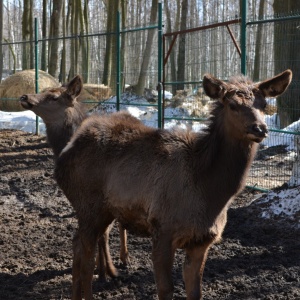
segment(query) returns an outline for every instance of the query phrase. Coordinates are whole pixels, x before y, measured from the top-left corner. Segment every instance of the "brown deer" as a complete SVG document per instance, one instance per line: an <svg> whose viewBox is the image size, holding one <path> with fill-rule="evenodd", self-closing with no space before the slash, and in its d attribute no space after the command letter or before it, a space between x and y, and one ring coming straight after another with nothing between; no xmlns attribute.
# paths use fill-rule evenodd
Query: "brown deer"
<svg viewBox="0 0 300 300"><path fill-rule="evenodd" d="M208 75L203 77L203 88L208 96L217 100L211 112L210 123L205 132L197 133L174 130L170 131L146 127L138 122L134 122L123 113L119 113L100 117L93 116L84 120L58 158L55 171L56 180L77 212L79 227L78 232L73 241L73 299L81 299L83 289L85 299L92 299L92 282L94 262L94 253L98 238L103 236L114 219L118 219L125 227L152 236L152 257L155 277L159 299L173 299L172 267L175 251L179 248L185 249L186 255L183 270L187 299L200 299L202 275L209 247L220 238L226 223L228 206L235 196L244 186L246 176L256 152L259 143L266 137L268 132L263 113L266 103L265 97L275 97L283 93L290 83L292 76L290 69L272 78L255 84L244 77L237 77L225 82ZM24 97L21 101L27 106L28 99ZM105 244L105 239L99 239Z"/></svg>
<svg viewBox="0 0 300 300"><path fill-rule="evenodd" d="M23 95L20 100L23 107L31 110L41 117L46 125L47 138L50 145L54 152L55 160L57 159L62 150L67 144L76 130L87 116L83 105L77 101L77 98L81 93L83 86L82 80L80 76L76 76L66 85L58 88L48 89L39 94L29 95ZM98 266L99 272L99 278L105 280L107 275L113 277L117 276L117 272L110 259L108 244L108 238L110 228L102 238L106 242L99 242ZM126 230L123 229L121 224L119 222L120 242L120 259L126 266L129 261L129 257L127 247L127 239ZM132 122L137 122L137 119L132 117Z"/></svg>

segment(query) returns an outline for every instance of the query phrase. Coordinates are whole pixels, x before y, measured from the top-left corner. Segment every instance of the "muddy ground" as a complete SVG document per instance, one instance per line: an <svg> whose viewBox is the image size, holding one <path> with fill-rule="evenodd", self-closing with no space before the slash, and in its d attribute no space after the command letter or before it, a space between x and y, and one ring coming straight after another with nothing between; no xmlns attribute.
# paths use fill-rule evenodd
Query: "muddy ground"
<svg viewBox="0 0 300 300"><path fill-rule="evenodd" d="M40 137L20 131L12 130L0 130L0 299L70 299L71 285L72 238L77 226L71 207L53 179L53 157L44 137ZM245 191L236 200L229 211L227 224L222 242L212 247L205 269L203 287L204 299L300 299L300 230L294 227L293 222L280 217L271 220L261 219L261 207L253 200L258 195L254 192ZM118 232L114 229L111 234L110 245L114 261L119 270L120 276L106 283L99 283L95 274L93 289L95 299L157 299L151 260L151 244L149 238L141 238L130 233L128 240L131 263L126 269L120 264L118 256L119 246ZM173 273L175 288L174 299L186 299L181 272L183 252L177 251Z"/></svg>

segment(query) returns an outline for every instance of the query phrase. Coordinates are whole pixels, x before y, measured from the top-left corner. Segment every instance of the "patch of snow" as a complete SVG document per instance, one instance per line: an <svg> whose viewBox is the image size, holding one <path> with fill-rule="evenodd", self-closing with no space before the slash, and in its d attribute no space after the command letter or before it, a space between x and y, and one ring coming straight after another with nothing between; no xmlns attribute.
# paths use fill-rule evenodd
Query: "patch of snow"
<svg viewBox="0 0 300 300"><path fill-rule="evenodd" d="M21 130L32 133L35 132L36 128L36 116L32 111L10 112L6 112L0 111L0 128L3 129L16 129ZM45 133L46 128L41 118L39 118L40 131L41 133Z"/></svg>
<svg viewBox="0 0 300 300"><path fill-rule="evenodd" d="M172 99L173 98L173 94L172 93L168 91L164 91L164 98L167 99Z"/></svg>
<svg viewBox="0 0 300 300"><path fill-rule="evenodd" d="M276 99L277 98L266 98L266 102L270 105L275 106L277 106Z"/></svg>
<svg viewBox="0 0 300 300"><path fill-rule="evenodd" d="M276 129L280 128L279 127L279 117L277 113L276 113L272 115L266 115L265 117L265 121L269 128Z"/></svg>
<svg viewBox="0 0 300 300"><path fill-rule="evenodd" d="M297 187L278 191L272 191L262 196L255 201L258 204L264 204L262 210L262 217L267 219L271 218L275 216L280 216L289 218L295 220L296 225L300 226L300 219L295 219L295 215L300 212L300 186Z"/></svg>
<svg viewBox="0 0 300 300"><path fill-rule="evenodd" d="M295 151L297 149L295 143L295 135L289 133L269 131L268 138L265 139L262 143L262 145L269 147L280 145L287 145L287 150L291 151ZM265 120L269 128L274 129L278 129L279 127L279 118L277 114L273 114L275 115L265 117ZM282 131L291 132L300 132L300 120L299 120L282 129Z"/></svg>

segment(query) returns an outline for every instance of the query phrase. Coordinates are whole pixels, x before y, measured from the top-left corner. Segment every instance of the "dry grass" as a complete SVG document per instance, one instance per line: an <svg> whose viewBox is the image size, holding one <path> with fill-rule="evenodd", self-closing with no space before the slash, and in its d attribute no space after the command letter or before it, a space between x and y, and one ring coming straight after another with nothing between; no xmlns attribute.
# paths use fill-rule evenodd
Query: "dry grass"
<svg viewBox="0 0 300 300"><path fill-rule="evenodd" d="M25 70L16 73L10 76L3 81L0 85L0 110L5 111L20 111L24 110L19 103L19 98L24 94L31 94L35 93L35 70ZM86 101L86 100L98 102L107 99L111 96L111 90L109 87L102 84L99 85L95 84L90 84L86 83L88 84L84 84L84 88L81 94L78 99L80 101ZM47 73L40 70L39 73L39 91L43 91L47 89L56 87L60 86L59 82L53 77ZM97 104L93 103L91 104L86 104L87 108L91 108Z"/></svg>
<svg viewBox="0 0 300 300"><path fill-rule="evenodd" d="M16 73L10 76L3 81L0 85L0 110L5 111L20 111L24 110L20 105L18 99L24 94L30 94L35 93L35 70L25 70ZM39 89L40 91L45 89L60 86L57 80L46 72L39 70ZM9 100L14 99L16 100Z"/></svg>
<svg viewBox="0 0 300 300"><path fill-rule="evenodd" d="M111 95L112 91L111 91L110 87L106 86L102 84L92 84L86 83L83 85L83 89L79 97L78 96L78 101L86 101L97 102L102 101L108 99ZM88 109L90 109L97 105L96 103L93 103L89 104L85 104Z"/></svg>

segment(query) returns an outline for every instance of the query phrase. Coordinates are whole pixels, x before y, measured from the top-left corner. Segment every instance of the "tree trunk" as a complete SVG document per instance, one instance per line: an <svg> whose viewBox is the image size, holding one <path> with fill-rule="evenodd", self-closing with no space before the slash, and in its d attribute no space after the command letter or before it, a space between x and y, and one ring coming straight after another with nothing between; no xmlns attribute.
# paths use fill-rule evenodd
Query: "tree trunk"
<svg viewBox="0 0 300 300"><path fill-rule="evenodd" d="M70 67L68 79L69 80L74 77L77 73L78 67L77 69L78 57L78 42L77 38L72 38L71 40L70 55ZM70 21L69 23L71 36L76 36L77 34L77 28L76 23L78 19L77 10L77 1L75 1L69 0L70 17Z"/></svg>
<svg viewBox="0 0 300 300"><path fill-rule="evenodd" d="M185 41L185 34L181 34L179 38L179 46L177 60L177 67L178 65L177 72L177 82L183 82L185 79ZM181 6L181 21L180 30L182 31L186 29L187 23L188 2L188 0L182 0ZM179 83L178 85L177 83L177 90L182 90L184 89L184 85L183 83Z"/></svg>
<svg viewBox="0 0 300 300"><path fill-rule="evenodd" d="M13 48L11 44L9 45L9 49L13 59L13 74L17 73L16 72L16 68L17 60L16 55ZM5 39L3 40L7 43L9 43L9 40Z"/></svg>
<svg viewBox="0 0 300 300"><path fill-rule="evenodd" d="M275 68L275 73L278 73L292 66L293 76L294 80L298 80L300 77L300 65L297 63L300 59L300 32L294 21L287 21L282 27L282 23L278 24L275 24L274 35L274 46ZM299 85L295 85L291 84L286 92L281 96L277 98L278 111L280 122L280 127L283 128L296 121L299 119L300 100ZM299 1L289 0L284 1L274 0L273 8L275 16L279 14L283 14L285 15L294 11L298 11L300 7ZM278 47L276 45L285 45Z"/></svg>
<svg viewBox="0 0 300 300"><path fill-rule="evenodd" d="M169 59L170 60L171 76L171 82L175 82L176 80L176 66L175 59L176 49L174 46L173 49L171 51ZM168 32L172 32L172 24L171 20L172 20L170 11L169 4L168 0L165 0L165 4L166 20L166 31ZM172 85L172 94L175 95L176 93L176 86L174 85ZM169 47L171 43L171 39L175 38L176 37L172 36L169 41ZM175 19L175 26L176 27L176 23L179 18L179 17ZM178 9L177 11L177 17L180 12ZM178 28L174 28L173 32L174 31L178 30L176 29Z"/></svg>
<svg viewBox="0 0 300 300"><path fill-rule="evenodd" d="M291 84L286 92L281 96L277 98L277 104L280 123L280 127L283 128L295 121L299 120L300 99L299 86L300 67L298 63L300 56L300 33L298 27L293 21L285 22L285 26L275 24L274 35L274 45L275 67L275 73L278 73L292 66L293 76L293 81L297 81L296 85ZM274 15L281 14L286 15L294 11L298 11L300 7L299 1L291 0L282 1L278 0L274 0L273 9L274 7ZM300 185L300 141L299 136L295 136L294 141L297 153L297 157L293 165L292 174L288 184L290 186ZM276 45L280 45L280 47L276 47Z"/></svg>
<svg viewBox="0 0 300 300"><path fill-rule="evenodd" d="M0 51L0 82L1 84L3 73L3 53L2 49L3 33L3 1L0 1L0 44L1 42Z"/></svg>
<svg viewBox="0 0 300 300"><path fill-rule="evenodd" d="M124 34L121 41L121 79L120 77L122 87L125 87L125 83L126 65L126 56L127 52L126 43L126 38L125 40ZM126 0L122 0L121 4L122 18L122 29L126 28L127 26L127 8L128 4Z"/></svg>
<svg viewBox="0 0 300 300"><path fill-rule="evenodd" d="M143 60L141 66L138 82L136 88L136 93L139 95L143 95L147 77L147 71L148 71L151 59L152 46L154 37L156 32L156 30L152 29L147 32L148 33L145 50L144 49ZM150 17L150 23L154 25L157 21L158 9L158 0L152 0L152 3Z"/></svg>
<svg viewBox="0 0 300 300"><path fill-rule="evenodd" d="M47 36L47 0L43 0L43 4L42 23L42 37L43 41L42 42L41 61L41 65L40 69L44 71L48 70L47 69L47 56L46 52L47 47L47 43L45 40Z"/></svg>
<svg viewBox="0 0 300 300"><path fill-rule="evenodd" d="M118 7L119 9L118 1L107 1L107 26L106 47L104 69L103 79L102 83L109 86L111 89L113 94L117 93L116 92L116 46L115 48L116 42L116 35L114 34L116 31L116 22Z"/></svg>
<svg viewBox="0 0 300 300"><path fill-rule="evenodd" d="M58 66L58 59L59 53L58 55L59 47L59 41L57 38L59 35L60 22L61 18L62 8L62 1L60 0L54 0L53 3L53 9L50 21L50 38L54 38L49 42L49 55L48 70L49 74L55 77L57 76Z"/></svg>
<svg viewBox="0 0 300 300"><path fill-rule="evenodd" d="M23 41L28 41L30 38L30 26L31 28L30 19L30 0L23 0L24 8L22 18L22 37ZM30 48L28 43L23 43L22 46L22 69L25 70L30 68L30 52L29 50Z"/></svg>
<svg viewBox="0 0 300 300"><path fill-rule="evenodd" d="M62 43L63 43L61 55L61 63L60 68L59 81L62 83L66 82L67 78L66 77L66 41L67 40L63 39ZM66 36L66 25L65 6L65 0L63 0L62 17L62 32L64 38Z"/></svg>
<svg viewBox="0 0 300 300"><path fill-rule="evenodd" d="M260 77L260 65L261 53L262 35L262 31L261 29L262 25L258 23L257 28L256 40L255 49L254 70L253 75L253 80L255 81L259 81ZM261 19L263 18L264 10L264 5L265 1L264 0L260 0L259 7L259 19Z"/></svg>
<svg viewBox="0 0 300 300"><path fill-rule="evenodd" d="M30 57L30 69L34 69L35 68L34 61L35 63L34 48L34 34L33 23L34 25L33 16L33 8L34 8L33 4L33 0L30 0L30 4L29 19L29 37L30 41L31 41L29 45Z"/></svg>
<svg viewBox="0 0 300 300"><path fill-rule="evenodd" d="M89 69L90 64L89 49L89 38L87 37L82 39L82 73L84 82L89 82ZM82 16L81 29L82 34L88 34L89 32L89 26L88 7L88 0L84 0L84 8Z"/></svg>

